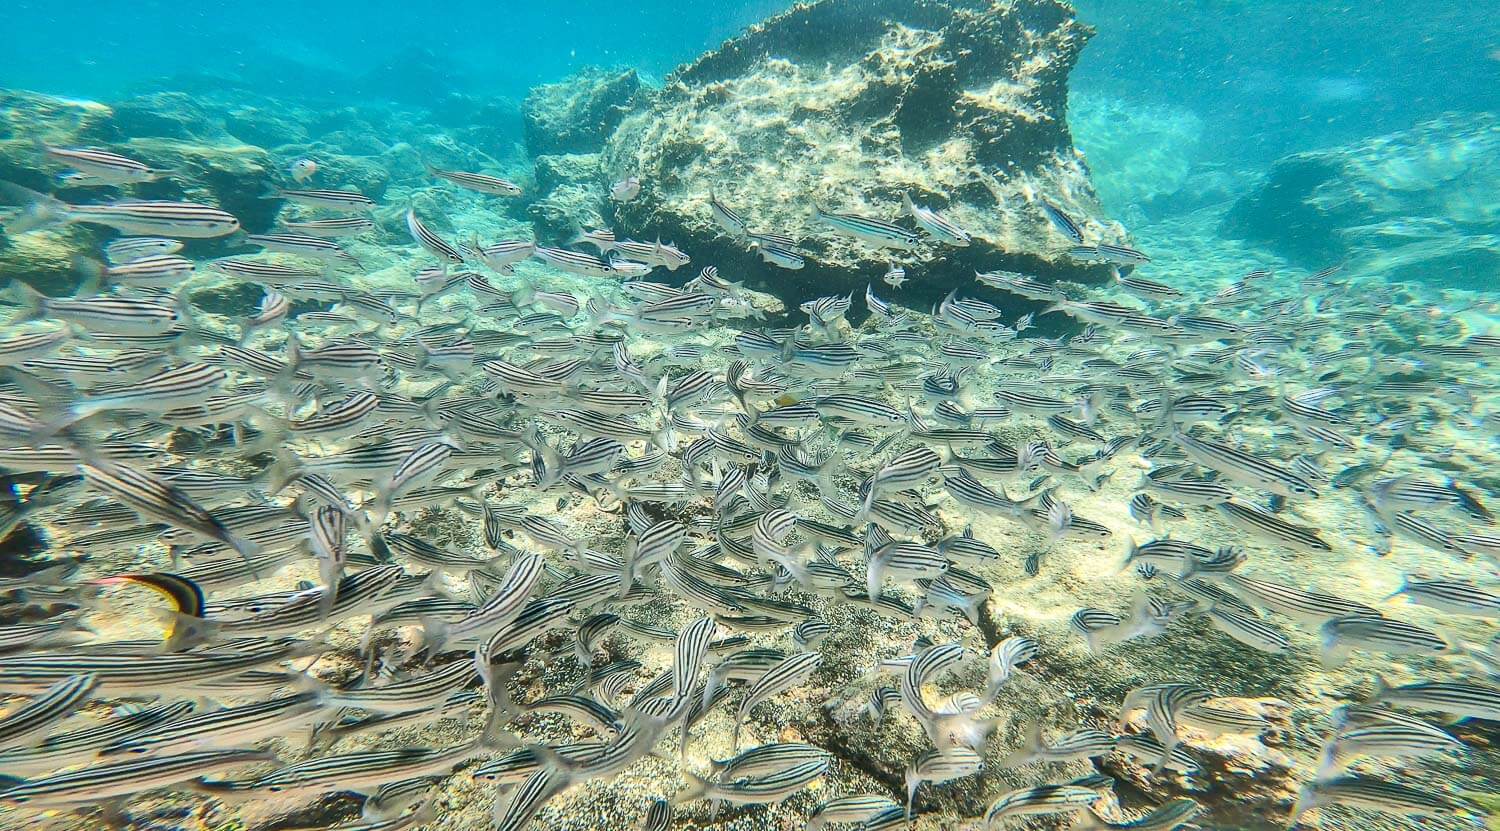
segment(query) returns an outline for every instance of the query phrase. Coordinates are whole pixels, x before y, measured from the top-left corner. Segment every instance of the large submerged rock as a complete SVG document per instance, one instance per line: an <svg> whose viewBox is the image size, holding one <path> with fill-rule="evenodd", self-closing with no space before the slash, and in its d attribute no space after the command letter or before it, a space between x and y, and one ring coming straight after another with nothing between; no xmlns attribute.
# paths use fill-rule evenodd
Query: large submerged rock
<svg viewBox="0 0 1500 831"><path fill-rule="evenodd" d="M1411 129L1342 147L1295 154L1277 161L1259 186L1240 199L1226 215L1222 229L1226 235L1264 244L1292 262L1312 269L1343 262L1362 269L1383 271L1393 280L1423 280L1477 288L1500 286L1500 202L1493 196L1500 188L1500 118L1488 113L1453 114L1417 124Z"/></svg>
<svg viewBox="0 0 1500 831"><path fill-rule="evenodd" d="M523 108L524 127L527 147L533 156L597 152L633 105L643 86L634 69L613 71L595 68L587 70L563 82L536 87L528 95Z"/></svg>
<svg viewBox="0 0 1500 831"><path fill-rule="evenodd" d="M671 241L732 278L780 296L791 305L816 295L861 290L886 272L889 253L834 235L814 220L814 206L895 220L907 192L917 204L938 209L976 237L967 248L929 246L901 256L913 281L894 295L913 305L973 283L974 270L1008 269L1085 281L1103 279L1108 270L1080 265L1064 254L1071 243L1051 229L1033 197L1044 196L1073 214L1097 240L1124 242L1122 227L1102 219L1086 167L1074 151L1066 119L1067 77L1092 30L1077 21L1070 5L1055 0L993 4L971 0L820 0L772 17L673 73L661 89L638 97L603 144L593 205L578 205L575 191L550 200L538 235L557 237L596 211L622 236ZM746 217L753 230L786 234L798 239L809 260L800 272L776 269L713 223L708 204L710 191ZM642 196L620 205L605 198L610 183L631 175L642 179ZM549 99L588 98L599 85L597 76L549 88ZM572 217L556 216L561 202L571 206Z"/></svg>

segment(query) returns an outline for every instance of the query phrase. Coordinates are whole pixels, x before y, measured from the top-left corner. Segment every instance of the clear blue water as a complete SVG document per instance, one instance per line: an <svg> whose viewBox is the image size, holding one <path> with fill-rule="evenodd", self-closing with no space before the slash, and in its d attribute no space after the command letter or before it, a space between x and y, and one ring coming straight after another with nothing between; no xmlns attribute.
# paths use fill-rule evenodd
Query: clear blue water
<svg viewBox="0 0 1500 831"><path fill-rule="evenodd" d="M446 3L439 8L404 2L160 2L43 3L26 0L7 4L0 40L0 86L106 101L161 89L205 90L228 86L287 100L423 103L445 93L520 101L529 89L589 66L631 66L652 81L786 4L775 0L688 4L678 2ZM1079 0L1079 16L1097 29L1070 81L1072 92L1134 112L1164 106L1202 121L1201 135L1173 152L1194 164L1252 177L1279 156L1381 135L1444 113L1500 111L1500 22L1468 3L1445 0L1415 6L1401 2L1211 2L1207 0ZM1078 144L1087 150L1110 125L1074 123ZM1120 212L1139 205L1139 194L1123 193L1109 207Z"/></svg>
<svg viewBox="0 0 1500 831"><path fill-rule="evenodd" d="M1420 462L1401 467L1438 482L1453 474L1492 505L1500 503L1500 480L1496 476L1494 350L1471 375L1467 356L1440 365L1410 347L1422 341L1428 346L1456 343L1460 335L1500 332L1500 222L1500 17L1474 3L1440 0L1431 2L1291 0L1076 0L1079 17L1096 30L1071 76L1069 118L1075 144L1091 175L1099 206L1086 195L1078 202L1100 210L1090 218L1090 234L1105 226L1151 255L1150 266L1131 273L1184 289L1195 303L1235 288L1240 277L1264 268L1275 276L1261 283L1294 300L1305 288L1300 279L1325 267L1342 266L1356 293L1346 298L1342 288L1326 295L1338 301L1331 316L1352 310L1366 313L1345 330L1359 333L1357 352L1369 348L1372 370L1362 365L1342 376L1320 374L1328 353L1286 365L1286 376L1266 375L1253 363L1269 350L1249 349L1235 352L1234 371L1250 373L1254 384L1233 375L1222 387L1226 399L1279 397L1285 382L1318 392L1324 383L1358 387L1375 375L1420 376L1434 366L1443 386L1412 393L1415 403L1399 393L1364 394L1370 406L1359 403L1361 449L1346 455L1321 449L1301 456L1286 436L1250 434L1265 446L1279 441L1278 454L1336 473L1391 460L1387 447ZM405 285L413 273L431 282L430 258L408 240L418 211L441 238L458 242L518 238L554 244L569 228L561 221L542 231L547 212L529 201L463 192L434 180L424 164L450 159L533 186L540 184L543 163L525 153L521 104L534 87L562 80L586 67L634 68L648 84L662 84L672 71L754 23L787 7L786 0L612 2L608 0L528 3L463 0L441 3L265 0L261 2L182 2L102 0L66 3L11 0L0 5L0 90L23 90L62 98L118 104L149 93L176 92L213 99L214 112L198 120L209 123L242 106L266 122L266 136L276 132L275 103L284 101L299 122L290 139L251 148L267 161L250 183L214 181L213 186L240 199L232 208L248 231L265 231L281 207L260 195L263 184L285 185L295 159L322 158L325 171L310 186L365 187L377 200L378 239L348 243L385 285ZM1379 603L1398 572L1435 561L1373 557L1351 490L1321 502L1328 513L1299 515L1337 539L1339 547L1331 556L1299 561L1278 573L1269 570L1285 552L1274 546L1258 556L1263 573L1339 591L1356 584L1353 596ZM1282 687L1307 686L1295 692L1349 701L1364 676L1317 676L1312 629L1298 645L1296 660L1306 663L1309 680L1271 668L1303 665L1255 663L1265 657L1242 651L1222 673L1247 695L1270 695ZM105 238L75 230L73 239L51 230L35 235L36 248L19 245L20 234L0 237L0 253L61 283L77 275L81 250L91 254ZM30 137L0 108L0 165L0 179L24 179L28 187L66 190L55 177L59 164L31 164L35 149ZM570 191L593 193L600 223L620 209L603 195L620 172L594 162L593 172L557 174L562 184L546 194L564 207ZM179 136L170 123L158 133L110 136L122 145L141 137L145 152L176 152L181 144L221 141L237 154L239 142L257 143L233 132L206 138L185 127ZM1019 562L1002 592L1049 605L1037 616L1039 629L1067 627L1056 593L1031 595L1027 587L1054 583L1021 583ZM262 294L256 291L191 299L214 314L237 322ZM453 791L444 809L465 817L463 829L486 827L489 795L470 802L474 791ZM880 261L873 290L899 298L915 309L928 263L910 263L912 288L903 296ZM685 352L673 372L701 361L721 375L727 340ZM1009 210L1052 235L1029 200L999 198L991 206L997 216ZM814 297L822 286L763 265L759 277L807 292L796 300ZM1285 308L1270 316L1258 298L1223 314L1235 314L1274 330ZM1180 656L1184 666L1220 672L1218 653L1173 655L1161 648L1159 670ZM1454 780L1493 790L1493 753ZM207 261L227 251L223 241L190 241L187 255ZM1464 557L1462 578L1493 581L1494 570L1477 557ZM1361 307L1366 291L1389 312L1389 326L1364 325L1371 310ZM602 827L600 804L588 804L566 829ZM172 182L149 182L126 194L178 199ZM744 824L716 828L800 827L787 814L767 823L758 811ZM1102 506L1103 477L1084 490L1070 480L1067 493ZM590 513L587 533L619 543L619 522L605 525ZM692 267L661 278L680 284L714 261L693 250ZM1305 745L1327 713L1307 711L1296 715ZM569 278L564 287L585 302L594 298L583 291L610 282ZM884 627L841 643L864 649L895 631ZM1132 337L1110 342L1133 361L1143 340ZM1124 419L1112 411L1103 417L1113 436L1126 437ZM1403 681L1431 668L1413 661L1395 665ZM1090 580L1099 576L1104 548L1087 553ZM521 286L543 267L529 262L511 285ZM691 180L694 191L683 199L698 199L716 183ZM1439 395L1457 393L1473 396L1466 410ZM1121 466L1112 487L1137 476L1136 467ZM1280 793L1258 803L1287 809L1291 799ZM1066 702L1081 711L1064 719L1083 724L1085 698ZM298 208L282 214L305 221L323 214ZM1147 363L1179 355L1175 344L1146 359ZM548 495L540 511L563 510L564 501ZM1458 530L1480 528L1467 519L1445 516ZM1114 290L1101 267L1093 272L1102 291ZM965 261L958 272L967 292L973 271ZM1500 643L1489 640L1489 662L1500 660ZM406 320L414 324L424 314L420 301ZM1412 292L1393 284L1405 281L1427 284ZM823 184L824 168L809 168L815 184ZM151 113L132 112L133 124L149 122ZM945 266L958 262L959 255L944 248ZM442 335L470 320L443 322ZM566 215L574 230L587 212ZM1479 292L1444 296L1438 291L1454 288ZM1070 457L1082 452L1079 445L1062 442ZM567 309L567 295L552 295L551 302ZM0 831L18 827L0 813ZM103 200L81 188L80 201ZM1496 738L1492 725L1484 735L1493 749ZM281 333L256 334L264 345ZM59 105L63 121L78 111ZM295 354L282 342L275 343L279 354ZM415 327L401 330L408 347ZM626 806L632 811L645 805L642 797ZM490 266L495 272L514 277L504 266ZM1109 508L1122 518L1121 499ZM36 274L17 272L16 277L29 282ZM1038 352L1051 367L1052 350ZM1108 599L1123 609L1124 594ZM694 240L707 248L723 240ZM1237 537L1219 536L1215 542L1239 542ZM1438 779L1434 768L1418 782ZM947 827L927 818L924 828ZM1118 533L1108 550L1123 547ZM1455 567L1450 558L1436 561L1441 567ZM1474 625L1468 641L1481 643ZM1038 326L1059 324L1058 314ZM1215 354L1214 365L1225 364L1226 356ZM0 269L0 283L13 276ZM178 99L171 106L191 110ZM663 335L652 349L671 339ZM661 783L651 782L653 797ZM1408 430L1416 439L1406 446Z"/></svg>
<svg viewBox="0 0 1500 831"><path fill-rule="evenodd" d="M464 2L425 4L392 1L303 3L284 0L250 3L116 2L63 3L7 2L0 85L103 100L128 91L158 87L173 75L202 74L236 79L261 86L263 93L315 97L353 88L351 80L420 52L429 53L455 92L520 97L531 87L591 65L630 65L657 77L784 5L773 0L711 4L683 15L681 4L624 4L592 0L575 3ZM379 88L357 90L374 98Z"/></svg>

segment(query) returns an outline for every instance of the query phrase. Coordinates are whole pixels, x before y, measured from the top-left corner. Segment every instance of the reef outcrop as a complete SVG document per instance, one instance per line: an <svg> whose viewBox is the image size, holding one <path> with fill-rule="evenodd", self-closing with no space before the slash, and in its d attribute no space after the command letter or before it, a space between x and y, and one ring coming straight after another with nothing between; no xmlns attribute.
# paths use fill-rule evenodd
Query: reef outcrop
<svg viewBox="0 0 1500 831"><path fill-rule="evenodd" d="M646 184L641 199L614 208L612 219L617 233L662 235L755 287L792 299L861 290L886 272L888 253L831 233L814 219L814 206L895 220L905 193L973 234L973 244L963 248L929 245L903 256L911 282L897 294L913 304L973 284L973 271L1003 268L1086 281L1104 276L1065 257L1069 242L1053 231L1030 197L1046 195L1104 240L1124 241L1123 228L1103 220L1086 169L1073 150L1066 116L1068 75L1092 31L1076 19L1071 6L1052 0L999 4L928 0L821 0L768 19L672 74L647 107L626 117L603 149L606 178L636 175ZM802 271L776 270L714 224L708 206L710 189L758 230L790 235L809 254Z"/></svg>
<svg viewBox="0 0 1500 831"><path fill-rule="evenodd" d="M1259 185L1237 201L1224 218L1221 233L1262 244L1296 264L1314 269L1345 262L1388 274L1392 280L1418 280L1474 288L1500 285L1500 205L1493 196L1500 187L1500 118L1488 113L1455 113L1417 124L1408 130L1334 148L1293 154L1276 161Z"/></svg>
<svg viewBox="0 0 1500 831"><path fill-rule="evenodd" d="M525 138L528 149L533 156L598 152L643 91L643 84L634 69L614 70L590 68L561 82L535 87L527 97L523 107Z"/></svg>

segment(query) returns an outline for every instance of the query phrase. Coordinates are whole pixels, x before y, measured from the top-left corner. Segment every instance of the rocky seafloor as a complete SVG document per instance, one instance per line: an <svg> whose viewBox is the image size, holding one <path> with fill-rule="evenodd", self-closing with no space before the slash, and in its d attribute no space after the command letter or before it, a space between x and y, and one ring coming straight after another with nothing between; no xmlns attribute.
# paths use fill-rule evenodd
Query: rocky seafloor
<svg viewBox="0 0 1500 831"><path fill-rule="evenodd" d="M903 191L941 210L977 235L970 249L930 250L912 258L908 290L880 292L912 308L971 283L974 268L1006 268L1089 283L1105 276L1065 258L1066 246L1022 193L1030 189L1062 205L1104 241L1136 242L1157 258L1156 279L1183 285L1225 280L1255 266L1344 257L1359 246L1384 251L1397 223L1465 158L1433 174L1424 143L1454 133L1440 124L1419 126L1413 137L1321 152L1281 164L1219 226L1189 219L1128 232L1099 206L1088 167L1074 151L1067 115L1067 74L1089 34L1065 5L1048 0L991 7L913 0L866 3L826 0L772 18L650 88L630 71L599 70L535 92L527 102L465 100L442 112L366 104L333 110L233 93L158 93L106 104L63 100L20 91L0 92L0 178L44 189L34 142L106 146L185 176L139 187L134 196L203 199L233 211L251 232L270 228L277 205L260 196L299 157L319 161L319 186L356 188L381 203L374 236L350 244L370 287L406 287L424 260L409 244L401 215L410 204L440 233L564 242L579 228L602 224L625 235L673 241L702 263L794 305L816 295L860 290L885 270L885 259L820 233L810 222L812 204L891 217ZM755 711L748 740L812 740L836 755L828 777L780 807L721 810L714 828L797 828L812 805L834 793L902 792L903 769L924 742L910 719L888 716L880 726L855 714L875 684L866 673L882 659L905 653L918 635L988 646L1011 634L1035 639L1042 654L998 699L997 755L1015 747L1032 723L1055 732L1086 726L1112 727L1124 691L1142 684L1192 677L1271 721L1265 735L1214 738L1189 731L1186 746L1206 767L1203 776L1148 776L1148 768L1113 757L1099 768L1117 779L1116 793L1133 808L1188 794L1206 805L1205 828L1283 828L1299 783L1310 777L1328 708L1358 698L1375 672L1406 681L1431 663L1361 656L1335 672L1318 666L1316 634L1296 630L1291 653L1265 657L1198 623L1092 655L1068 628L1068 616L1083 606L1124 610L1140 580L1118 570L1125 538L1150 536L1123 512L1134 482L1125 470L1099 492L1078 497L1074 507L1115 532L1108 541L1065 540L1049 548L1040 576L1026 577L1021 562L1045 546L1040 536L945 508L939 515L953 529L969 524L1008 558L986 575L997 587L976 630L959 621L921 619L894 625L866 610L831 604L820 610L834 627L813 682ZM1358 534L1330 534L1336 551L1315 561L1252 545L1255 573L1378 604L1413 566L1469 569L1458 576L1488 578L1482 564L1456 565L1400 542L1393 557L1376 558ZM636 827L650 800L676 791L675 765L649 757L614 781L589 783L549 803L532 826L560 830ZM161 827L278 829L326 825L354 808L350 800L206 808L182 798L139 808L136 816ZM997 770L918 792L914 828L957 829L1010 787L1083 775L1092 765ZM74 227L0 239L0 273L64 295L78 280L73 252L96 247L103 234ZM706 203L710 189L764 227L806 238L812 264L801 272L777 271L713 226ZM1481 793L1495 786L1474 774L1500 764L1492 726L1455 728L1474 750L1464 764L1393 766L1393 772L1448 778L1455 790ZM522 182L525 197L501 203L430 185L423 164L490 171ZM444 829L479 829L489 823L489 789L458 773L440 795ZM727 755L732 716L718 712L695 730L688 759L694 769ZM618 519L576 502L559 517L581 533L619 536ZM1279 225L1290 212L1328 225L1328 242L1299 250ZM449 745L465 734L457 724L383 735L387 744ZM445 544L477 548L472 517L434 510L416 521L455 528ZM1329 500L1309 519L1330 530L1363 527L1351 500ZM576 668L531 665L521 681L543 690L575 683ZM1243 543L1211 523L1189 519L1173 533L1209 545ZM599 287L527 264L519 272L585 296ZM1464 475L1493 478L1494 448L1480 448L1461 461ZM1360 175L1376 164L1414 170L1409 187L1376 186L1387 179ZM643 197L623 205L607 198L612 181L640 175ZM706 804L679 808L676 829L710 825ZM320 665L327 678L353 673L346 653ZM241 314L248 298L226 296L203 305ZM235 250L226 243L203 242L189 248L205 258ZM842 34L831 42L797 37L809 24ZM944 693L983 685L978 673L953 680ZM664 606L648 611L673 626L689 618ZM1494 275L1478 245L1468 273ZM347 653L360 633L351 625L333 637ZM290 569L277 579L287 587L314 574ZM1416 624L1438 622L1419 609L1401 609ZM62 191L60 198L99 199L101 191ZM662 666L668 650L657 647L641 660ZM1488 639L1485 626L1461 629L1475 643ZM563 738L562 720L538 722ZM1478 138L1488 135L1480 123L1460 133ZM1155 156L1164 167L1178 163L1165 149ZM1349 231L1352 209L1368 229ZM438 301L432 319L457 312ZM1130 160L1129 139L1114 156ZM1426 440L1445 440L1441 425Z"/></svg>

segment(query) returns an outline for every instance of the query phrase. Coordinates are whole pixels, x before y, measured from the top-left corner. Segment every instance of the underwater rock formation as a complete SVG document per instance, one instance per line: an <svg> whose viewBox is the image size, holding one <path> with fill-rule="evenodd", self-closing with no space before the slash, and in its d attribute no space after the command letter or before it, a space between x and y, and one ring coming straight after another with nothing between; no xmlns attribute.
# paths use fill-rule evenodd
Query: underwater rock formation
<svg viewBox="0 0 1500 831"><path fill-rule="evenodd" d="M280 200L262 198L268 185L291 185L286 167L295 159L312 158L319 167L311 186L356 190L374 199L424 203L423 192L435 189L424 164L463 169L502 171L516 177L525 159L520 143L520 110L507 99L452 95L433 101L434 110L414 110L382 105L322 107L235 90L198 94L159 92L107 103L58 98L35 92L0 90L0 180L56 196L67 203L88 204L124 199L192 200L217 205L234 214L252 234L270 229L281 211L296 212ZM94 250L115 233L98 226L82 224L44 229L11 238L0 232L0 270L53 295L72 293L81 278L73 260L79 250ZM159 180L126 187L68 187L53 178L63 168L45 159L42 146L99 147L122 153L172 174ZM382 242L399 242L408 238L400 207L376 215ZM231 240L196 240L188 248L195 256L215 256L231 251ZM466 120L465 126L436 126L441 120ZM451 209L445 202L433 214ZM564 231L571 221L559 220Z"/></svg>
<svg viewBox="0 0 1500 831"><path fill-rule="evenodd" d="M535 87L527 97L523 107L524 127L527 147L533 156L598 152L642 91L642 84L634 69L608 70L592 68L557 83Z"/></svg>
<svg viewBox="0 0 1500 831"><path fill-rule="evenodd" d="M606 181L637 175L646 186L640 199L614 208L611 227L623 235L659 235L736 278L791 299L861 290L884 274L888 256L875 248L832 236L813 219L814 205L892 220L905 193L973 233L974 243L963 249L927 245L907 257L911 282L903 297L941 296L953 287L973 285L973 270L1006 268L1085 281L1103 279L1108 269L1085 267L1065 257L1069 242L1054 232L1029 196L1042 195L1064 208L1101 241L1125 242L1123 228L1103 220L1085 168L1074 153L1066 117L1068 75L1091 32L1062 1L1044 0L998 5L920 0L822 0L775 16L675 72L646 108L625 117L602 152ZM801 271L776 271L713 224L708 205L710 188L757 230L792 235L811 256Z"/></svg>
<svg viewBox="0 0 1500 831"><path fill-rule="evenodd" d="M566 242L581 229L598 227L604 223L600 209L598 183L602 175L599 156L594 153L582 154L539 155L534 160L536 186L539 196L528 205L527 213L538 239L556 239Z"/></svg>
<svg viewBox="0 0 1500 831"><path fill-rule="evenodd" d="M1256 189L1242 197L1225 216L1221 230L1225 235L1261 243L1299 265L1313 269L1344 262L1388 274L1391 281L1418 280L1474 288L1500 284L1500 206L1492 196L1500 187L1500 119L1488 113L1451 114L1415 125L1411 129L1341 147L1294 154L1277 161Z"/></svg>

